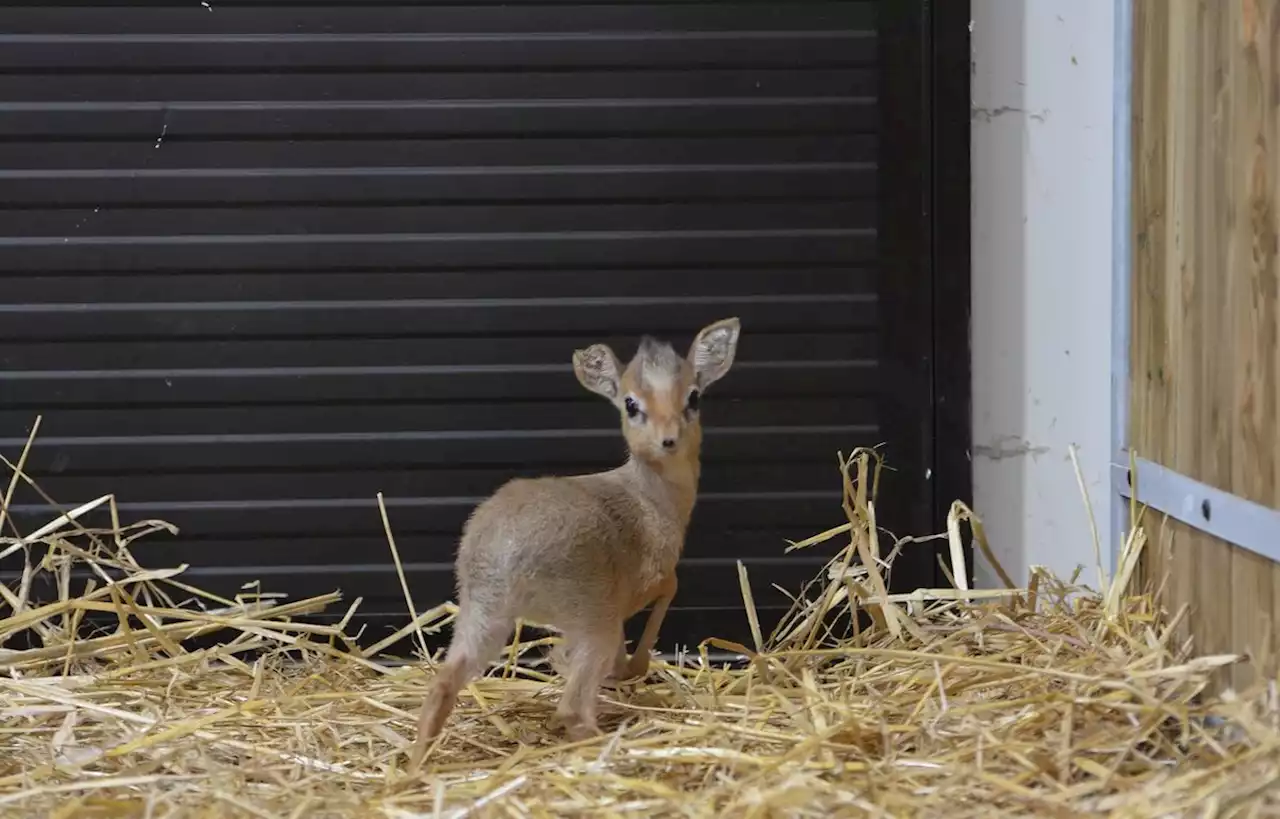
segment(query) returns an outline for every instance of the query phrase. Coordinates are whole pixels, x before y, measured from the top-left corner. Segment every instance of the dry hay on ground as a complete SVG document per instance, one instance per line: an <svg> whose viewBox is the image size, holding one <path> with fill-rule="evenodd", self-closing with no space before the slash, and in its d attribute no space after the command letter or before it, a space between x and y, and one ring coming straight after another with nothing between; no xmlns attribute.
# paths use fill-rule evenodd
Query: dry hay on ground
<svg viewBox="0 0 1280 819"><path fill-rule="evenodd" d="M134 553L163 554L163 544L138 548L137 539L173 527L153 521L93 533L74 521L95 505L115 508L108 495L25 537L0 541L0 552L48 550L0 602L0 646L26 630L38 636L39 649L0 648L0 815L86 817L739 816L1274 816L1280 804L1270 793L1280 777L1280 727L1274 686L1247 697L1196 701L1210 673L1236 658L1189 658L1147 596L1123 592L1144 540L1140 528L1130 536L1120 580L1094 593L1037 573L1029 589L983 594L944 590L889 597L883 580L898 550L921 547L906 539L881 555L874 519L874 460L865 452L842 464L847 523L794 547L848 539L772 637L760 634L745 582L744 607L757 635L755 647L709 642L751 659L743 668L716 667L701 650L655 666L647 681L605 694L602 738L570 745L545 729L557 695L557 678L514 661L535 647L517 639L505 664L469 689L420 774L405 773L405 759L430 671L379 659L379 645L360 651L344 626L311 626L296 618L338 604L338 594L286 604L252 594L226 600L181 583L181 569L145 570ZM422 614L388 641L446 625L454 609L446 604ZM953 571L964 577L959 528L968 511L957 504L948 523ZM75 636L86 614L115 617L116 627L92 637ZM42 575L60 589L56 601L33 607L27 594ZM184 649L183 640L217 632L226 639L215 649ZM854 607L872 622L859 633L848 627ZM93 573L84 589L72 590L72 569Z"/></svg>

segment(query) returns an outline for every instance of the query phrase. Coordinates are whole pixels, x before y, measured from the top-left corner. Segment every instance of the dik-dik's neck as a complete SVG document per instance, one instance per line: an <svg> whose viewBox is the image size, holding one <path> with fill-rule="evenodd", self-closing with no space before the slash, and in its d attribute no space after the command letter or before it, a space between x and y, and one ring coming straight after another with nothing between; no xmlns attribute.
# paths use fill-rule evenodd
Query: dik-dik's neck
<svg viewBox="0 0 1280 819"><path fill-rule="evenodd" d="M633 454L624 469L630 470L637 481L646 491L661 496L673 506L684 526L689 522L696 499L700 475L700 455L697 447L690 447L687 452L659 459L649 459Z"/></svg>

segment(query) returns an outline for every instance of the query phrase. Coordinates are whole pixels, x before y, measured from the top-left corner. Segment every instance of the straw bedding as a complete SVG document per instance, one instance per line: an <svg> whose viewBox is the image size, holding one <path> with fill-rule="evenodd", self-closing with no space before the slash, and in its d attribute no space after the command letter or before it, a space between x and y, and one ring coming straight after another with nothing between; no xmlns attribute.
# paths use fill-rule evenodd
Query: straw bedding
<svg viewBox="0 0 1280 819"><path fill-rule="evenodd" d="M59 516L37 532L0 541L0 553L28 553L25 576L0 592L0 815L86 817L739 816L1259 816L1280 814L1280 714L1274 685L1237 697L1206 698L1202 690L1210 674L1238 657L1191 657L1149 595L1126 591L1145 537L1131 531L1119 576L1093 591L1036 572L1026 588L980 593L951 588L890 597L885 581L897 553L922 541L893 541L875 526L876 457L863 451L840 462L846 523L791 547L843 546L772 634L761 634L743 569L738 572L756 645L740 646L714 639L670 663L655 661L648 680L603 692L601 738L572 745L547 729L560 678L532 659L547 641L515 638L504 662L470 688L419 772L404 769L420 703L432 675L428 663L397 664L379 655L393 640L446 627L455 609L446 603L421 614L381 645L359 647L345 624L310 625L304 616L322 610L354 612L338 595L288 602L254 593L223 600L182 582L182 568L146 568L134 557L140 537L159 542L147 554L163 555L163 521L118 525L111 495ZM980 522L957 503L940 540L950 541L950 574L965 585L961 529L966 522L985 551ZM76 521L94 509L111 512L112 527L94 532ZM29 597L43 579L59 590L54 601L37 605ZM707 659L711 650L736 652L747 661L733 668ZM81 625L92 617L114 617L110 628L86 635ZM220 634L216 648L190 647L190 638ZM36 637L34 648L11 648L23 632Z"/></svg>

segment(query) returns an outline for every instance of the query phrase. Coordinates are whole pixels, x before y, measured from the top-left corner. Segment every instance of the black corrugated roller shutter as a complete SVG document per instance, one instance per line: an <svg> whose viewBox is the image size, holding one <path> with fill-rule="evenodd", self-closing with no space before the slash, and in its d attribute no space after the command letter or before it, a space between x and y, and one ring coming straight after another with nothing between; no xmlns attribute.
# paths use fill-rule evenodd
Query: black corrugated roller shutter
<svg viewBox="0 0 1280 819"><path fill-rule="evenodd" d="M707 399L704 484L661 648L715 634L741 638L746 631L734 561L746 560L761 608L788 605L773 583L796 589L822 557L783 556L784 538L799 539L840 522L836 451L883 440L877 349L877 41L874 2L541 3L185 2L9 5L0 12L0 363L0 445L13 457L37 413L45 416L30 472L64 505L115 491L125 518L162 517L182 529L136 546L146 565L192 564L191 581L227 593L251 579L298 597L341 588L347 601L358 596L377 636L405 621L405 608L374 500L383 491L418 605L450 596L456 534L473 504L510 476L606 469L624 456L614 411L577 385L569 365L572 349L600 339L629 355L642 332L686 344L704 322L737 314L744 328L738 365ZM51 516L34 495L22 493L14 510L22 526Z"/></svg>

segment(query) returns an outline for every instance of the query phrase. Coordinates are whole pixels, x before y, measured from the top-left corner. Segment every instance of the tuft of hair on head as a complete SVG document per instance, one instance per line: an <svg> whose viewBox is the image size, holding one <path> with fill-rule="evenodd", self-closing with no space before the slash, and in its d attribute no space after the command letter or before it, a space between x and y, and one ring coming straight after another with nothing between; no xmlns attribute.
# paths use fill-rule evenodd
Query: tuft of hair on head
<svg viewBox="0 0 1280 819"><path fill-rule="evenodd" d="M659 363L675 354L671 345L652 336L646 334L640 340L637 350L636 356L643 361L651 361L655 363Z"/></svg>
<svg viewBox="0 0 1280 819"><path fill-rule="evenodd" d="M683 360L670 343L662 341L650 335L645 335L640 340L635 357L635 362L642 380L646 382L670 380L679 373Z"/></svg>

